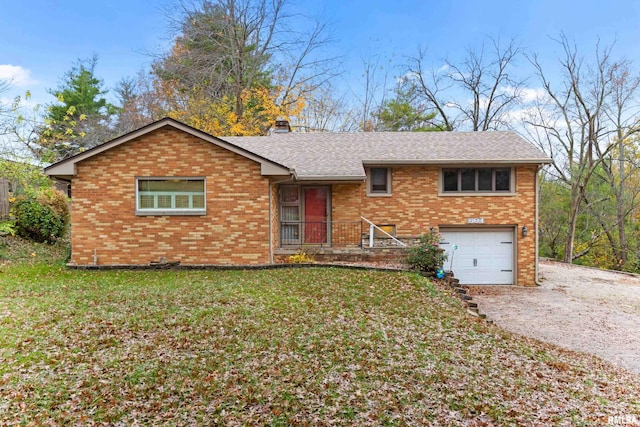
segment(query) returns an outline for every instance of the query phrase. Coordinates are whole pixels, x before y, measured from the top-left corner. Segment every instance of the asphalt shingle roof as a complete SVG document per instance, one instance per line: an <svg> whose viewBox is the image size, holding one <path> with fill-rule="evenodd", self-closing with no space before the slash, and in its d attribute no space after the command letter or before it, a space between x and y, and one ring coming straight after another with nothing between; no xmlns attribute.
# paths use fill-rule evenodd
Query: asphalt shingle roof
<svg viewBox="0 0 640 427"><path fill-rule="evenodd" d="M220 137L224 140L273 161L295 170L298 177L302 179L325 178L365 178L364 165L383 164L485 164L525 163L536 164L551 162L547 155L514 132L372 132L370 133L274 133L269 136L257 137Z"/></svg>

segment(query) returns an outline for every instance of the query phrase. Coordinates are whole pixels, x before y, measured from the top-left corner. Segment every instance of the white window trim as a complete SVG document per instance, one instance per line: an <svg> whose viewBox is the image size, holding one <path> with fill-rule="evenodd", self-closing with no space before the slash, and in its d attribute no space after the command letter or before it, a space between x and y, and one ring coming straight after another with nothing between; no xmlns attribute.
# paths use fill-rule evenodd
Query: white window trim
<svg viewBox="0 0 640 427"><path fill-rule="evenodd" d="M501 196L513 196L517 195L516 190L516 168L511 166L496 166L481 166L466 167L464 166L443 167L439 169L438 176L438 196L449 197L453 197L468 196L472 197ZM510 191L505 191L444 191L444 170L459 169L465 169L463 168L477 169L488 168L495 169L510 170L510 183L509 181Z"/></svg>
<svg viewBox="0 0 640 427"><path fill-rule="evenodd" d="M367 168L366 169L366 193L367 197L392 197L392 168L385 166L372 166ZM375 191L371 191L371 169L387 169L387 190L384 192Z"/></svg>
<svg viewBox="0 0 640 427"><path fill-rule="evenodd" d="M154 176L150 177L143 176L135 178L135 215L140 216L186 216L190 215L197 216L201 216L206 215L206 193L206 177L186 177L182 176L178 177L160 177ZM204 184L204 208L140 208L139 203L140 203L139 184L140 180L145 181L158 180L156 181L171 180L202 180ZM169 195L171 192L167 192Z"/></svg>

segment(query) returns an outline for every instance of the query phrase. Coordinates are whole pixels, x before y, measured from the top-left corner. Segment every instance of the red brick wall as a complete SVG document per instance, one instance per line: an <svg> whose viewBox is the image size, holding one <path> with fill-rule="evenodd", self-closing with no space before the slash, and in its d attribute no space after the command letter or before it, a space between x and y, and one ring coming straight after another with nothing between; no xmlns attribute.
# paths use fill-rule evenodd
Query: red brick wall
<svg viewBox="0 0 640 427"><path fill-rule="evenodd" d="M269 263L269 180L261 176L259 164L178 130L163 128L80 162L73 183L72 236L72 262L81 265L93 264L94 250L99 264L146 264L163 258L185 264L260 264ZM511 196L438 196L438 167L411 166L393 168L392 197L367 197L365 183L332 185L332 221L359 221L361 215L377 223L396 224L398 236L412 236L428 231L430 226L465 225L468 217L484 217L486 225L526 225L531 231L528 237L517 239L518 285L534 285L535 233L535 166L516 167L516 193ZM207 211L205 216L135 216L135 178L146 176L206 176ZM271 232L274 247L278 247L277 188L274 184L272 191L273 222Z"/></svg>
<svg viewBox="0 0 640 427"><path fill-rule="evenodd" d="M72 262L81 265L93 264L94 249L98 258L98 264L147 264L163 257L168 261L178 261L184 264L263 264L269 262L269 204L268 179L261 176L259 164L178 130L163 128L80 162L73 180L72 225ZM147 176L206 176L206 216L135 216L135 178Z"/></svg>
<svg viewBox="0 0 640 427"><path fill-rule="evenodd" d="M365 183L333 186L332 208L333 220L357 220L361 215L375 223L395 224L397 235L408 237L428 232L430 226L453 225L467 226L467 218L483 217L486 225L514 225L520 228L525 224L530 231L527 237L518 236L517 249L518 284L528 286L535 284L534 264L535 260L535 176L536 166L523 166L515 168L516 193L512 196L438 196L438 175L440 170L436 167L413 166L392 168L392 197L367 197Z"/></svg>

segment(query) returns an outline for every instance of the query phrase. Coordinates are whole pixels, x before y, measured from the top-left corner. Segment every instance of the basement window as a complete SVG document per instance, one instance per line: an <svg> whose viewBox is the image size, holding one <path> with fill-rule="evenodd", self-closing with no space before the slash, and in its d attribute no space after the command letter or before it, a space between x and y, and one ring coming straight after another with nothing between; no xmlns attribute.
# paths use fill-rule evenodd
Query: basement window
<svg viewBox="0 0 640 427"><path fill-rule="evenodd" d="M206 211L205 192L205 178L136 178L136 215L205 215Z"/></svg>

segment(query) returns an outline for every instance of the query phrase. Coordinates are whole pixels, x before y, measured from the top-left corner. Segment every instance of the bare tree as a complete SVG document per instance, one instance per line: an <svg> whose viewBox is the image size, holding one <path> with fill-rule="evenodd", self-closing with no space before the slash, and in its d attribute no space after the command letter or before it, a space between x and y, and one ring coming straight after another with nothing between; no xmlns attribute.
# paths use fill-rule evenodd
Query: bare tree
<svg viewBox="0 0 640 427"><path fill-rule="evenodd" d="M7 92L10 89L11 85L11 81L9 80L4 79L0 79L0 94ZM10 109L9 107L1 103L0 104L0 114L6 114Z"/></svg>
<svg viewBox="0 0 640 427"><path fill-rule="evenodd" d="M12 119L12 109L11 105L5 104L0 99L0 137L10 133L9 124ZM0 95L8 91L11 87L12 80L0 79ZM5 138L0 139L1 147L2 151L6 150L8 143ZM0 155L2 155L1 151Z"/></svg>
<svg viewBox="0 0 640 427"><path fill-rule="evenodd" d="M578 55L577 47L562 34L558 41L564 54L560 61L562 72L562 82L554 86L535 54L530 58L545 92L545 99L538 101L526 122L529 126L529 137L554 158L553 176L569 188L570 197L567 232L564 248L564 261L569 263L587 253L599 236L607 233L615 224L604 224L603 220L598 221L604 226L588 240L586 248L578 253L573 253L579 214L593 208L597 202L588 195L587 191L593 177L602 169L612 179L613 168L607 171L611 164L605 164L616 148L631 134L636 132L635 127L630 127L626 120L638 116L637 102L630 104L639 86L636 80L627 74L625 62L614 62L611 57L611 47L600 48L599 43L595 50L595 60L593 64L585 64L584 59ZM620 196L624 191L624 179L616 190ZM633 105L634 111L626 110ZM621 147L620 154L625 150ZM620 253L616 256L626 256Z"/></svg>
<svg viewBox="0 0 640 427"><path fill-rule="evenodd" d="M302 112L293 124L297 130L305 132L324 132L337 131L346 132L358 130L358 123L357 114L352 107L349 107L344 95L338 96L336 90L331 83L327 84L317 89L312 96L308 99Z"/></svg>
<svg viewBox="0 0 640 427"><path fill-rule="evenodd" d="M515 79L509 71L522 52L519 46L513 38L506 46L502 46L499 39L489 38L490 48L486 49L486 41L482 44L479 50L468 48L466 57L460 65L446 59L444 66L437 70L429 67L426 63L426 49L420 49L417 56L408 58L407 73L412 79L417 94L426 102L430 104L442 123L441 127L447 130L452 130L460 128L481 131L493 130L503 127L508 127L507 118L508 112L520 101L524 80Z"/></svg>
<svg viewBox="0 0 640 427"><path fill-rule="evenodd" d="M283 46L284 48L280 53L280 65L275 76L277 85L281 88L278 104L284 106L295 105L301 99L308 101L314 98L317 90L326 93L325 87L331 86L331 81L337 76L341 74L340 68L337 64L339 57L335 56L324 56L322 52L325 47L332 43L331 30L327 19L320 18L313 21L308 31L299 32L289 29L289 46Z"/></svg>
<svg viewBox="0 0 640 427"><path fill-rule="evenodd" d="M612 218L603 219L601 223L612 252L616 260L616 268L621 268L627 263L629 255L629 245L626 226L628 225L630 215L637 211L638 205L638 196L640 189L637 185L639 177L637 161L638 151L637 146L638 140L637 135L640 130L638 119L640 112L639 100L640 84L640 75L632 71L630 61L623 60L612 65L610 70L611 88L608 101L604 112L606 119L610 124L612 143L615 147L602 163L602 168L598 170L601 180L608 185L613 196L615 207L615 213ZM597 217L602 218L601 210L597 207L589 210ZM610 196L604 199L610 201Z"/></svg>
<svg viewBox="0 0 640 427"><path fill-rule="evenodd" d="M432 105L443 125L443 129L449 131L453 130L456 126L455 119L452 114L448 111L447 106L449 102L446 94L452 86L452 82L447 78L447 74L444 74L437 70L430 68L425 64L427 56L427 52L425 48L420 48L417 57L410 57L407 69L410 77L409 82L413 82L414 92L428 104Z"/></svg>
<svg viewBox="0 0 640 427"><path fill-rule="evenodd" d="M164 97L160 95L148 73L140 71L136 77L132 77L122 78L117 84L115 89L119 102L119 112L114 127L115 136L130 132L165 116L167 107L164 103Z"/></svg>
<svg viewBox="0 0 640 427"><path fill-rule="evenodd" d="M3 116L2 125L2 133L4 134L1 155L13 159L33 158L37 159L40 152L39 139L39 135L44 122L44 110L40 104L30 107L26 106L24 101L30 99L30 94L28 93L23 97L20 96L16 97Z"/></svg>
<svg viewBox="0 0 640 427"><path fill-rule="evenodd" d="M367 132L373 131L375 128L374 118L372 114L382 105L386 93L389 74L388 63L384 63L380 55L369 52L367 56L362 59L363 70L362 71L362 76L363 87L358 90L353 90L353 94L356 99L359 119L358 119L360 130Z"/></svg>
<svg viewBox="0 0 640 427"><path fill-rule="evenodd" d="M331 41L328 24L321 19L313 21L311 26L300 30L303 16L290 13L289 0L200 0L192 3L181 2L178 11L173 10L168 14L178 34L173 49L154 64L154 72L162 79L177 82L181 93L196 91L206 98L214 100L232 99L235 116L241 119L244 113L242 97L244 91L257 85L267 87L278 86L277 103L281 106L292 105L309 96L317 88L336 75L335 57L324 57L321 49Z"/></svg>

